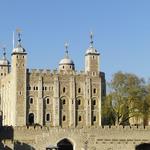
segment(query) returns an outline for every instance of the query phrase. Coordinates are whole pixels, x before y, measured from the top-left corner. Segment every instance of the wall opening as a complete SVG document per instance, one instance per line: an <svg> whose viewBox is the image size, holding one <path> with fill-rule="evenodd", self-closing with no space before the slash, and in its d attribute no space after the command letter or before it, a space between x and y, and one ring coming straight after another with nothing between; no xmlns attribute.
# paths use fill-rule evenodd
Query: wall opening
<svg viewBox="0 0 150 150"><path fill-rule="evenodd" d="M32 113L30 113L28 119L29 125L33 125L34 123L34 114Z"/></svg>
<svg viewBox="0 0 150 150"><path fill-rule="evenodd" d="M60 150L73 150L73 146L71 142L67 139L64 139L60 141L57 143L57 145L59 149Z"/></svg>

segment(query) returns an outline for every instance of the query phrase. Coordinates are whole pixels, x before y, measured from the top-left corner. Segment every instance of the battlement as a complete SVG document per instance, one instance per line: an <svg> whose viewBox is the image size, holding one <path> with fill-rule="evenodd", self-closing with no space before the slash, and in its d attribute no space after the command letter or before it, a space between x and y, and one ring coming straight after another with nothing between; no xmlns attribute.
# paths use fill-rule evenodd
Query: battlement
<svg viewBox="0 0 150 150"><path fill-rule="evenodd" d="M51 74L55 75L58 74L56 75L61 74L77 75L84 75L88 74L83 71L84 70L78 71L67 71L69 72L63 71L59 71L56 69L52 70L48 69L27 69L27 72L31 74L42 74L40 75L45 74L49 74L53 75Z"/></svg>
<svg viewBox="0 0 150 150"><path fill-rule="evenodd" d="M53 131L52 130L56 131L60 131L60 130L65 132L67 130L72 131L79 130L77 131L84 130L105 130L103 131L108 130L112 131L114 130L118 130L122 131L131 130L129 131L135 130L139 131L140 130L149 130L150 132L150 126L104 126L96 127L92 126L94 127L90 127L78 128L79 127L73 128L69 127L67 128L55 127L39 126L15 126L17 127L12 127L16 130L27 130L42 131L40 130L45 131L51 131L49 130Z"/></svg>

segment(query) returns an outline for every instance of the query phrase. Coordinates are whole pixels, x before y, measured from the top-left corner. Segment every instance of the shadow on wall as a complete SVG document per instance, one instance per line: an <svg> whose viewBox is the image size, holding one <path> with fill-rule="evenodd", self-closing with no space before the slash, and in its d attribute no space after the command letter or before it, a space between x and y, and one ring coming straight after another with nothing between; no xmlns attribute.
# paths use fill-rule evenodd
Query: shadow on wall
<svg viewBox="0 0 150 150"><path fill-rule="evenodd" d="M150 143L142 143L144 144L137 145L135 148L135 150L150 150Z"/></svg>
<svg viewBox="0 0 150 150"><path fill-rule="evenodd" d="M36 149L31 146L25 143L22 143L18 141L14 143L14 150L34 150Z"/></svg>
<svg viewBox="0 0 150 150"><path fill-rule="evenodd" d="M5 146L0 140L0 150L13 150L7 146Z"/></svg>

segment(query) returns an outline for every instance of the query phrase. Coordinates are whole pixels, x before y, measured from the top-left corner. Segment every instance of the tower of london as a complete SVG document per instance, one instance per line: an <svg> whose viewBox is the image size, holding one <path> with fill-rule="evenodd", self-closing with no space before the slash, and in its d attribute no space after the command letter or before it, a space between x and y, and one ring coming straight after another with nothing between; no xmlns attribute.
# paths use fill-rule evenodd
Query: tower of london
<svg viewBox="0 0 150 150"><path fill-rule="evenodd" d="M14 126L22 126L38 124L39 125L44 126L68 128L68 127L101 126L101 100L105 93L105 76L103 72L100 72L99 52L94 48L93 43L92 34L91 36L91 40L89 48L85 51L85 70L78 72L75 69L75 65L73 61L70 57L68 53L68 46L69 45L65 44L65 55L60 61L58 65L58 69L54 70L30 69L27 68L27 50L22 46L21 42L20 33L18 35L18 42L16 46L13 50L11 56L11 62L7 61L5 50L3 56L3 57L0 61L0 99L1 97L0 109L2 113L3 125Z"/></svg>
<svg viewBox="0 0 150 150"><path fill-rule="evenodd" d="M44 70L40 69L31 69L27 68L27 60L28 52L22 45L20 34L18 32L18 41L11 54L11 61L7 60L5 48L3 51L3 56L0 60L0 150L135 150L136 146L145 143L150 143L150 126L143 127L119 126L102 126L101 105L106 93L105 73L100 70L100 54L93 45L93 34L90 35L90 43L88 47L85 51L85 56L83 56L85 63L84 71L76 71L75 65L68 52L68 44L65 44L65 54L59 62L57 69L53 70L48 69Z"/></svg>

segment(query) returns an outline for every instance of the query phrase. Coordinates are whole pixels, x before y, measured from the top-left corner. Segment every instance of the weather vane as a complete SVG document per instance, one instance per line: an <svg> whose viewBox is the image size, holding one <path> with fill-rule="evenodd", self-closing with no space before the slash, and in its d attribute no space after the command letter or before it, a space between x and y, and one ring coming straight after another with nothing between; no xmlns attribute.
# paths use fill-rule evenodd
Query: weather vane
<svg viewBox="0 0 150 150"><path fill-rule="evenodd" d="M69 45L66 41L65 46L65 56L68 57L68 49Z"/></svg>
<svg viewBox="0 0 150 150"><path fill-rule="evenodd" d="M17 28L16 31L16 32L18 36L18 41L20 45L21 42L21 29Z"/></svg>
<svg viewBox="0 0 150 150"><path fill-rule="evenodd" d="M93 47L93 36L94 36L92 31L91 33L90 31L90 46Z"/></svg>

